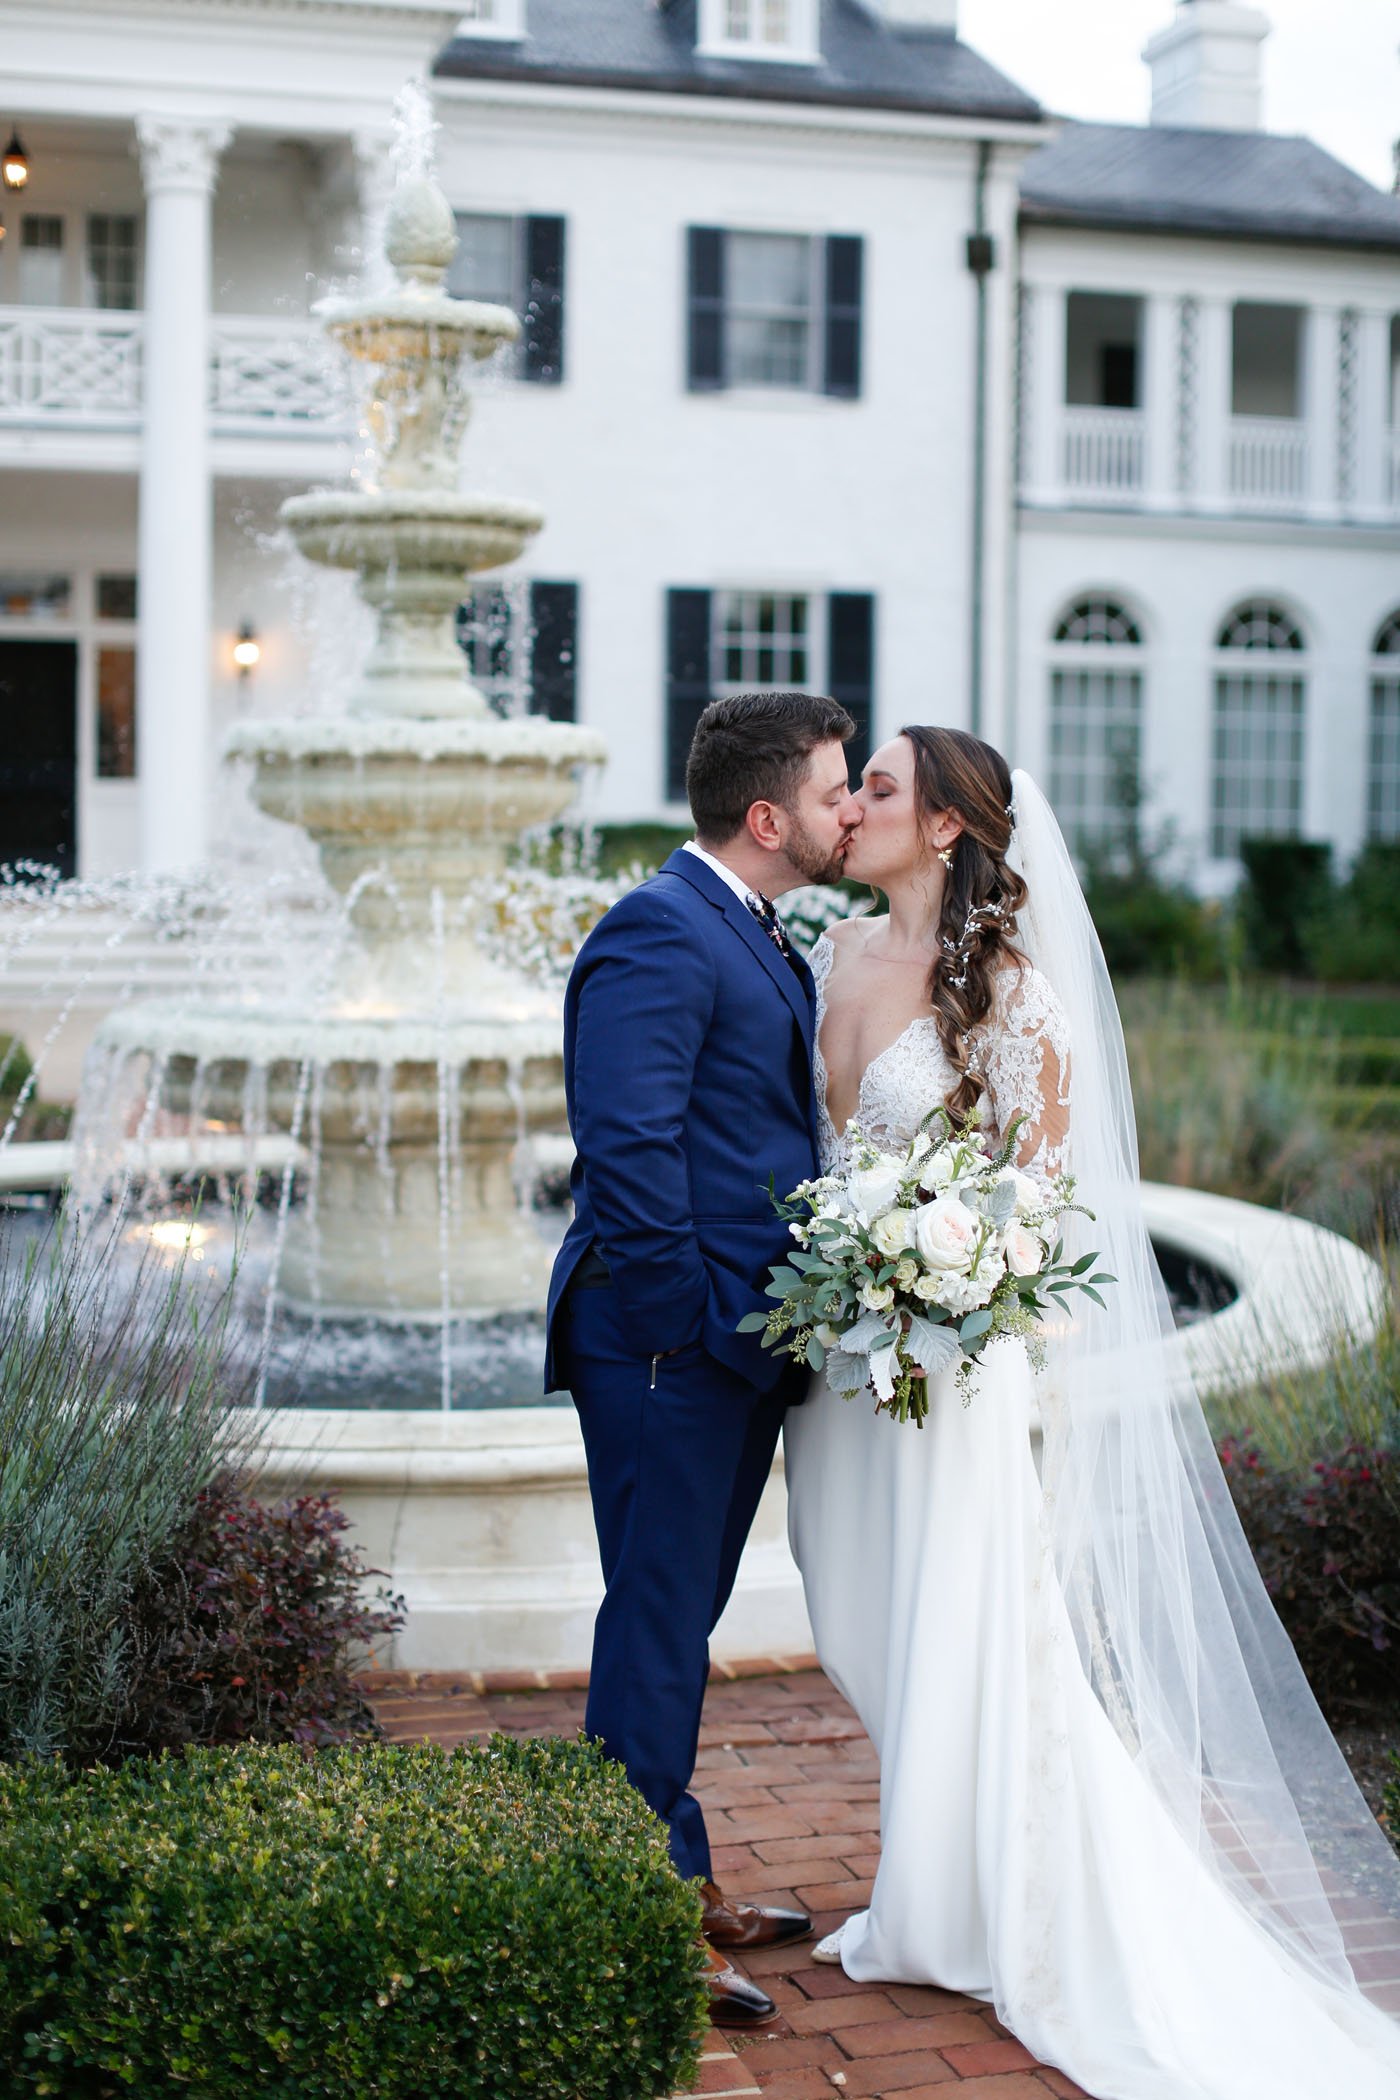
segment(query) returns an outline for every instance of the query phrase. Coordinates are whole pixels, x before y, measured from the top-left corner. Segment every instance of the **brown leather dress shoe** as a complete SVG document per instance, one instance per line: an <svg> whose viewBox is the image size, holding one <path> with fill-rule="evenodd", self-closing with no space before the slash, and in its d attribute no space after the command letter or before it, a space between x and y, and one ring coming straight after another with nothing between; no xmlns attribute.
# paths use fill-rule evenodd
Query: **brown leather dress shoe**
<svg viewBox="0 0 1400 2100"><path fill-rule="evenodd" d="M704 1903L703 1934L712 1946L729 1951L738 1951L789 1944L809 1936L813 1929L811 1918L804 1913L759 1906L728 1898L713 1882L706 1882L702 1891Z"/></svg>
<svg viewBox="0 0 1400 2100"><path fill-rule="evenodd" d="M731 2028L760 2026L777 2018L777 2006L761 1988L740 1974L717 1949L708 1948L709 1974L707 1980L710 1999L710 2021L717 2026Z"/></svg>

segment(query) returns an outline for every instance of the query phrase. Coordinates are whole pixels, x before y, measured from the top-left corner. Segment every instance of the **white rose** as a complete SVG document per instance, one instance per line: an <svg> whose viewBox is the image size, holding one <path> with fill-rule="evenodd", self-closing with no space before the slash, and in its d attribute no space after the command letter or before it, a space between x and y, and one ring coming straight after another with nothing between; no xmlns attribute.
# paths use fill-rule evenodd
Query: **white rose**
<svg viewBox="0 0 1400 2100"><path fill-rule="evenodd" d="M1044 1264L1044 1247L1038 1235L1022 1225L1013 1225L1004 1236L1003 1247L1006 1265L1012 1275L1023 1278L1037 1275Z"/></svg>
<svg viewBox="0 0 1400 2100"><path fill-rule="evenodd" d="M980 1224L972 1211L955 1198L942 1197L916 1211L915 1243L921 1257L931 1269L966 1271L970 1264Z"/></svg>
<svg viewBox="0 0 1400 2100"><path fill-rule="evenodd" d="M912 1286L914 1295L925 1303L931 1303L939 1300L948 1280L946 1271L935 1274L926 1273L917 1277Z"/></svg>
<svg viewBox="0 0 1400 2100"><path fill-rule="evenodd" d="M848 1189L850 1202L862 1221L878 1215L891 1207L898 1196L904 1163L888 1154L878 1153L870 1164L855 1169L849 1178Z"/></svg>
<svg viewBox="0 0 1400 2100"><path fill-rule="evenodd" d="M894 1305L894 1289L889 1285L876 1285L872 1283L863 1286L860 1293L861 1303L871 1312L884 1312Z"/></svg>
<svg viewBox="0 0 1400 2100"><path fill-rule="evenodd" d="M898 1262L894 1276L894 1282L899 1289L908 1290L914 1287L920 1274L919 1265L911 1256L906 1256Z"/></svg>
<svg viewBox="0 0 1400 2100"><path fill-rule="evenodd" d="M897 1258L914 1243L914 1213L907 1208L894 1208L877 1217L870 1229L870 1236L880 1253L890 1259Z"/></svg>

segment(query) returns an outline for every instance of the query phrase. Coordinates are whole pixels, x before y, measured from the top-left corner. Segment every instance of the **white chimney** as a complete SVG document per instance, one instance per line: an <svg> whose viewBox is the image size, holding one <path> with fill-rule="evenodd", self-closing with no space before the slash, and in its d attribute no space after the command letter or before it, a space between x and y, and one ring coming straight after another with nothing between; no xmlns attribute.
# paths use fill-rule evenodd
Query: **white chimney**
<svg viewBox="0 0 1400 2100"><path fill-rule="evenodd" d="M956 32L959 0L879 0L879 11L892 27L899 29L924 29L945 32Z"/></svg>
<svg viewBox="0 0 1400 2100"><path fill-rule="evenodd" d="M1262 125L1263 80L1262 47L1271 30L1269 20L1259 9L1230 0L1179 0L1174 21L1147 44L1143 55L1151 70L1152 88L1151 122L1157 125L1241 131L1259 130Z"/></svg>

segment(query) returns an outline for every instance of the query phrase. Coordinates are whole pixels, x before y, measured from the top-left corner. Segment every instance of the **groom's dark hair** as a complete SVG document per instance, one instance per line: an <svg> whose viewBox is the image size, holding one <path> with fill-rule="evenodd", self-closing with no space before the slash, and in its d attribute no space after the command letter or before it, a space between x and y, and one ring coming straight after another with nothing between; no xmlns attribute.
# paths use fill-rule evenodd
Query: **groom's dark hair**
<svg viewBox="0 0 1400 2100"><path fill-rule="evenodd" d="M690 748L686 770L686 791L699 842L724 845L740 830L753 803L763 800L790 809L805 780L812 752L825 743L848 740L854 733L855 723L844 708L831 698L790 691L766 691L723 698L710 703L700 717Z"/></svg>

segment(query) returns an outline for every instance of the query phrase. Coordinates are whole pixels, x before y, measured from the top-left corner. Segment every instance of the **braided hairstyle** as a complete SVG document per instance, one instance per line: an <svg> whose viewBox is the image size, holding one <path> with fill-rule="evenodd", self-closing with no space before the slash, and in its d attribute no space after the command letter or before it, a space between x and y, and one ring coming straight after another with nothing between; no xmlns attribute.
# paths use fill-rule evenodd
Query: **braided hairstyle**
<svg viewBox="0 0 1400 2100"><path fill-rule="evenodd" d="M1022 959L1014 943L1016 916L1028 899L1026 884L1005 862L1012 835L1010 768L998 750L968 733L950 728L910 725L899 731L913 746L915 806L921 825L929 825L941 812L952 811L965 826L951 848L938 928L939 951L929 975L928 994L940 1042L959 1081L946 1106L960 1122L973 1116L985 1087L969 1066L972 1033L991 1011L998 973L1009 961Z"/></svg>

